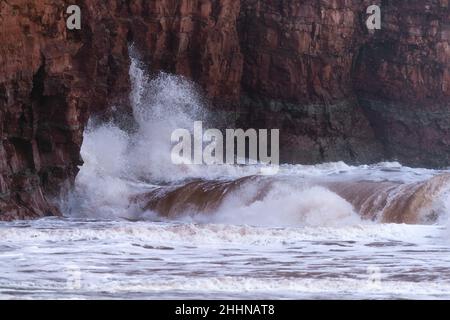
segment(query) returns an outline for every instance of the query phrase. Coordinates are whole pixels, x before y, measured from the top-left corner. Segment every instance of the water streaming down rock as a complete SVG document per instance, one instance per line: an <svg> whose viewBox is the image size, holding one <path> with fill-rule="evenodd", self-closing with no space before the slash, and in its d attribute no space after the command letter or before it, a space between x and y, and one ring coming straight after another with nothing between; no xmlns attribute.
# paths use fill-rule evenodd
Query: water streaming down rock
<svg viewBox="0 0 450 320"><path fill-rule="evenodd" d="M78 177L70 208L78 215L134 219L159 218L221 223L284 226L333 226L359 223L363 220L391 223L428 224L437 222L441 216L446 214L450 175L443 171L428 170L425 174L419 173L420 169L412 169L389 163L372 166L353 167L340 163L311 166L291 165L282 165L279 174L272 176L259 176L261 165L251 166L224 165L218 166L187 165L177 166L170 162L170 136L172 131L179 128L191 129L194 121L200 120L207 121L210 117L195 86L182 77L165 74L150 78L140 69L138 60L133 58L129 75L134 88L130 97L137 129L129 133L112 124L92 125L86 130L82 153L85 162Z"/></svg>

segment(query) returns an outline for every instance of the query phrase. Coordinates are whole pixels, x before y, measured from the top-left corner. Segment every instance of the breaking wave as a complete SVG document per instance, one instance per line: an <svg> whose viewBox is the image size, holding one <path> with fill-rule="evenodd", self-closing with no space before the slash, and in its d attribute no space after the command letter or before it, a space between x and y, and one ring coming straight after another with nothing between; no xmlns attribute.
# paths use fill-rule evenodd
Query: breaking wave
<svg viewBox="0 0 450 320"><path fill-rule="evenodd" d="M450 173L443 171L407 168L397 163L384 163L368 166L349 166L341 162L311 166L297 165L282 165L278 174L274 176L261 176L261 165L245 166L221 165L213 166L191 165L173 165L170 158L171 144L170 139L172 131L179 128L190 129L195 121L207 122L211 118L201 96L192 83L181 77L162 73L152 78L143 72L137 59L132 59L130 74L133 89L130 96L136 127L132 130L123 129L113 123L95 124L91 122L87 127L81 152L84 162L65 208L68 215L73 216L112 218L192 221L199 223L237 224L290 227L305 226L319 227L353 225L369 221L388 223L429 224L446 222L449 203Z"/></svg>

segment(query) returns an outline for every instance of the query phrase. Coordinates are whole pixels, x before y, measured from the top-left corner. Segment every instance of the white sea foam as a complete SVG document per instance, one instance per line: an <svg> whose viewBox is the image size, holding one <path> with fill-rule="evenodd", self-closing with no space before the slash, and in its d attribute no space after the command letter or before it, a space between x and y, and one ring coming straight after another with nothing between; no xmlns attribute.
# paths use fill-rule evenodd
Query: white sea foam
<svg viewBox="0 0 450 320"><path fill-rule="evenodd" d="M449 298L450 279L446 271L450 265L448 243L438 240L440 230L437 226L365 224L337 228L332 227L275 228L212 224L166 223L59 219L45 219L41 221L0 223L1 252L0 257L0 298L157 298L162 299L169 298L218 297L249 298L332 298ZM377 270L380 282L373 284L371 270Z"/></svg>
<svg viewBox="0 0 450 320"><path fill-rule="evenodd" d="M32 227L24 228L14 224L3 225L0 229L0 235L3 243L27 242L32 243L44 242L67 243L82 241L122 241L126 242L135 241L151 244L166 245L170 244L203 246L216 245L247 246L284 246L306 241L349 241L368 242L378 239L391 240L424 244L435 242L441 229L434 226L410 226L391 224L362 223L344 227L305 227L301 228L289 227L279 227L273 228L244 225L222 224L213 223L207 224L181 223L158 223L114 221L93 222L79 222L71 220L47 220L40 223L33 222Z"/></svg>
<svg viewBox="0 0 450 320"><path fill-rule="evenodd" d="M322 187L314 187L298 188L280 182L272 184L266 195L262 199L253 200L261 188L256 181L242 186L236 191L227 196L216 212L211 215L194 215L194 221L232 224L236 223L257 226L271 226L288 227L311 226L316 227L341 226L362 223L361 219L354 211L352 205L334 193Z"/></svg>

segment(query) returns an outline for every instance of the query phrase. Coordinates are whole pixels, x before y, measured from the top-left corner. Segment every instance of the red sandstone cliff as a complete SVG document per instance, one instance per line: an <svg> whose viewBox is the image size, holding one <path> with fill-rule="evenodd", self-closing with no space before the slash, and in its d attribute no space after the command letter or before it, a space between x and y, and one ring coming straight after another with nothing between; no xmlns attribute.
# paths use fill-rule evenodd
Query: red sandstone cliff
<svg viewBox="0 0 450 320"><path fill-rule="evenodd" d="M115 13L114 0L109 4L104 1L86 1L83 11L83 27L81 31L67 31L65 22L67 3L60 0L39 1L19 0L0 0L0 136L2 140L0 144L0 219L25 218L59 214L58 210L46 199L49 194L55 195L65 182L73 180L82 161L79 152L81 146L83 130L91 110L99 110L111 104L117 96L113 93L128 91L126 32L119 19L111 14Z"/></svg>
<svg viewBox="0 0 450 320"><path fill-rule="evenodd" d="M0 0L0 168L0 219L34 217L59 214L48 201L48 196L57 194L64 182L73 180L82 161L79 154L84 126L91 112L108 115L111 104L126 106L126 98L129 87L127 76L129 63L127 48L129 40L134 42L153 71L163 70L189 76L203 87L215 110L225 111L239 126L281 128L282 159L291 162L315 162L341 160L352 162L370 162L386 159L396 159L407 164L426 166L442 166L450 164L450 12L448 0L381 1L377 0L153 0L146 1L100 0L62 1ZM382 29L371 33L365 28L366 8L371 4L381 4L383 16ZM65 29L66 7L73 2L82 7L82 28L79 32Z"/></svg>

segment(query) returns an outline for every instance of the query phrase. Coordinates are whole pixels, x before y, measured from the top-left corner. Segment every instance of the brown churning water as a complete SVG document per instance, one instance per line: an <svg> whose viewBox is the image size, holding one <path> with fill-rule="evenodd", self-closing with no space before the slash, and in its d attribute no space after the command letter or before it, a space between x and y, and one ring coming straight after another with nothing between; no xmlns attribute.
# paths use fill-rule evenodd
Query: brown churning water
<svg viewBox="0 0 450 320"><path fill-rule="evenodd" d="M251 176L229 181L216 180L216 181L197 180L186 183L180 186L160 187L148 193L140 195L134 198L135 202L140 203L143 209L154 211L163 216L173 218L188 213L213 214L230 196L245 192L250 186L258 188L246 203L247 206L256 201L263 201L275 182L282 182L299 189L310 188L314 186L321 186L337 194L351 204L356 212L364 219L374 220L387 223L428 224L435 223L440 215L439 199L448 191L450 182L450 174L445 173L424 181L408 183L384 180L380 181L358 180L328 181L323 179L300 182L298 177L286 178Z"/></svg>

